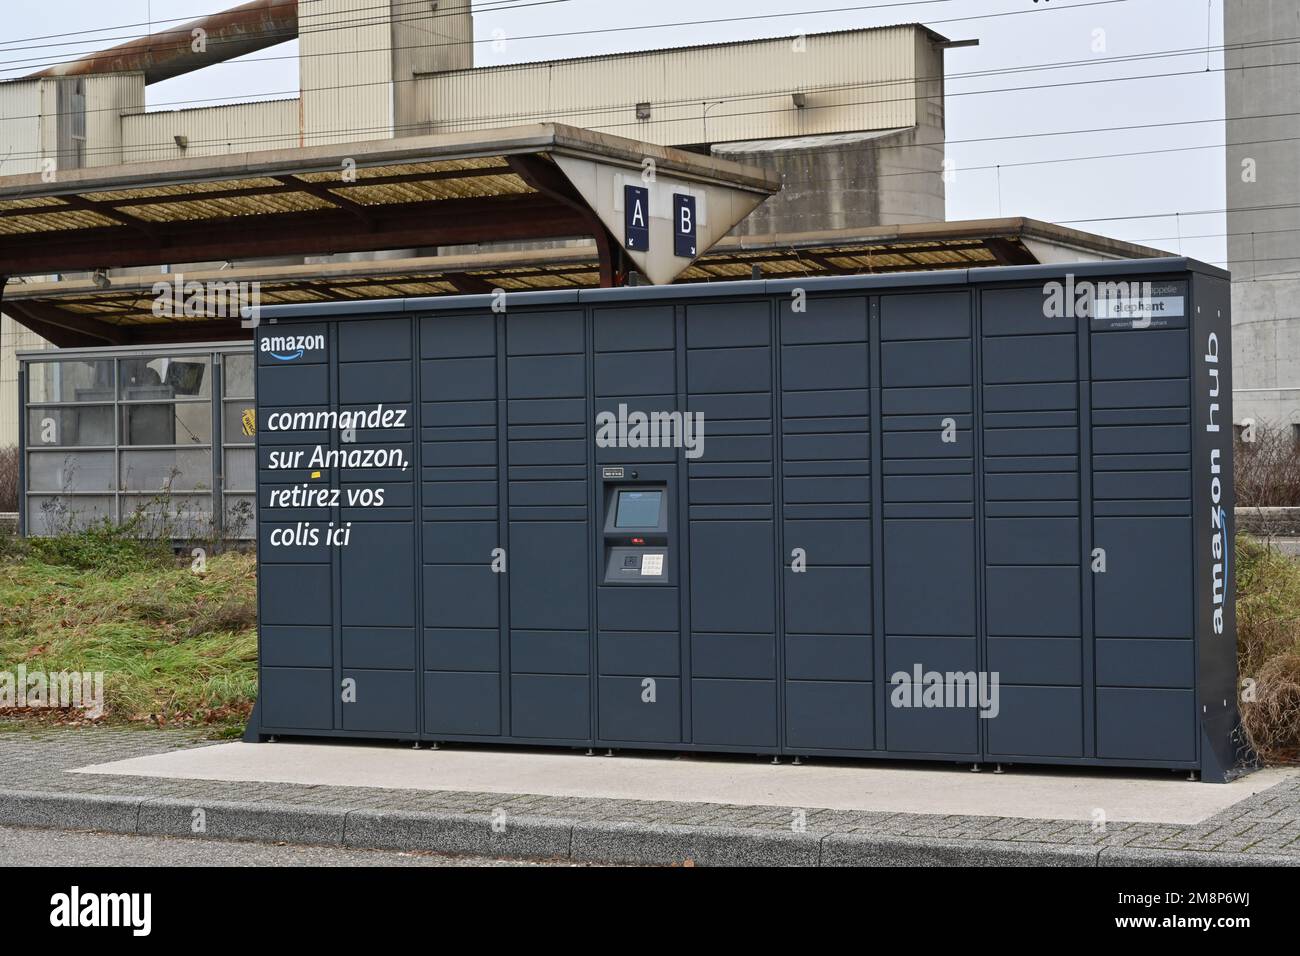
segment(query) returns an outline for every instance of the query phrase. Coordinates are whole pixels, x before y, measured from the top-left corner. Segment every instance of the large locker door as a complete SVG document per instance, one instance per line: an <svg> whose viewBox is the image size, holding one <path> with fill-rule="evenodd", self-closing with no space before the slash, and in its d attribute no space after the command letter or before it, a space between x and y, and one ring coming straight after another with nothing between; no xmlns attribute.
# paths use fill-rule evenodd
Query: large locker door
<svg viewBox="0 0 1300 956"><path fill-rule="evenodd" d="M686 320L688 410L705 416L706 436L702 457L689 462L691 738L694 743L730 747L776 748L779 744L776 672L776 646L772 324L769 301L689 305Z"/></svg>
<svg viewBox="0 0 1300 956"><path fill-rule="evenodd" d="M875 748L871 542L871 449L867 298L863 297L809 297L804 311L796 311L790 301L780 303L782 443L782 553L784 586L785 744L792 749L871 750Z"/></svg>
<svg viewBox="0 0 1300 956"><path fill-rule="evenodd" d="M492 571L493 550L503 546L499 528L496 316L486 310L420 318L420 409L422 536L424 734L432 736L493 736L502 734L500 595L502 575Z"/></svg>
<svg viewBox="0 0 1300 956"><path fill-rule="evenodd" d="M683 659L681 631L680 547L668 552L663 565L664 581L605 584L604 543L602 539L596 567L591 570L597 583L598 620L597 649L597 736L606 743L677 743L683 739ZM678 411L679 387L676 320L673 306L593 309L595 412L618 417L620 409L647 414ZM596 447L596 463L653 483L646 487L663 488L665 519L675 542L678 517L676 483L680 451L672 447ZM599 492L604 512L617 507L613 483ZM608 515L600 512L596 519L603 531Z"/></svg>
<svg viewBox="0 0 1300 956"><path fill-rule="evenodd" d="M1101 758L1175 762L1196 760L1195 657L1193 625L1190 362L1186 314L1162 319L1147 328L1126 327L1115 321L1093 320L1091 335L1093 490L1094 546L1105 550L1106 570L1094 576L1095 612L1097 756Z"/></svg>
<svg viewBox="0 0 1300 956"><path fill-rule="evenodd" d="M590 546L584 313L572 310L560 312L512 313L506 318L509 536L509 651L511 734L516 737L579 740L591 738L589 571L588 553Z"/></svg>
<svg viewBox="0 0 1300 956"><path fill-rule="evenodd" d="M979 673L975 585L979 567L976 554L973 437L973 363L970 295L965 292L882 295L880 305L883 503L883 579L886 745L890 751L977 756L979 749L977 710L970 699L970 683Z"/></svg>
<svg viewBox="0 0 1300 956"><path fill-rule="evenodd" d="M987 654L986 669L999 680L996 714L985 720L987 755L1003 758L1044 756L1077 758L1084 755L1084 688L1080 495L1079 368L1077 323L1071 318L1044 317L1042 288L984 291L981 301L983 493Z"/></svg>
<svg viewBox="0 0 1300 956"><path fill-rule="evenodd" d="M277 432L266 427L270 415L293 411L322 411L331 407L329 348L309 351L286 362L257 349L259 532L260 721L265 732L336 730L335 702L339 700L333 610L334 580L331 549L293 545L272 547L271 540L293 532L300 521L320 529L337 515L329 508L294 508L272 505L272 497L313 479L307 465L311 451L318 443L328 448L333 439L329 430ZM327 337L330 329L324 324L294 324L294 335ZM294 464L293 455L301 452L300 467L279 467ZM269 329L283 330L285 326L263 326L258 337Z"/></svg>

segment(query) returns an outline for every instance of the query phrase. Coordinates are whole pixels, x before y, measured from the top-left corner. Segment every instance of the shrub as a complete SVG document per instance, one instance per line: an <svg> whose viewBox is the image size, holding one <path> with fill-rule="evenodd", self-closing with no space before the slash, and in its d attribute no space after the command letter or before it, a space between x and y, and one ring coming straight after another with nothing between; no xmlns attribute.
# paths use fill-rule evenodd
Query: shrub
<svg viewBox="0 0 1300 956"><path fill-rule="evenodd" d="M1293 759L1300 754L1300 562L1247 537L1239 535L1236 550L1238 590L1237 610L1238 632L1238 663L1240 680L1252 682L1241 707L1243 729L1252 748L1265 760Z"/></svg>
<svg viewBox="0 0 1300 956"><path fill-rule="evenodd" d="M1289 507L1300 506L1300 447L1289 428L1257 424L1252 427L1251 440L1245 441L1239 435L1234 444L1234 477L1237 505L1241 507Z"/></svg>
<svg viewBox="0 0 1300 956"><path fill-rule="evenodd" d="M19 478L19 455L17 447L0 448L0 512L18 512L19 492L18 482Z"/></svg>
<svg viewBox="0 0 1300 956"><path fill-rule="evenodd" d="M55 536L27 539L27 549L32 556L46 564L66 566L80 570L95 570L111 577L135 570L164 563L172 559L168 543L142 537L133 518L120 524L104 518L79 531L69 531Z"/></svg>

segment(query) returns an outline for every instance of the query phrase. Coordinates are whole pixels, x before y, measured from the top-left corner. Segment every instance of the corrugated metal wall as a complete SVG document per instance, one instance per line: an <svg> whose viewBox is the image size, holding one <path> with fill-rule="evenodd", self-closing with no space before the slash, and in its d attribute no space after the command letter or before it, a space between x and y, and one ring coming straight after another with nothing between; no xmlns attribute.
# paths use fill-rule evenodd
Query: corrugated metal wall
<svg viewBox="0 0 1300 956"><path fill-rule="evenodd" d="M392 25L388 19L389 0L317 0L300 8L300 79L302 95L302 143L308 146L386 138L393 136L392 45Z"/></svg>
<svg viewBox="0 0 1300 956"><path fill-rule="evenodd" d="M40 157L56 148L53 125L43 122L44 107L43 94L46 84L38 79L0 83L0 171L0 175L16 175L40 171ZM48 127L50 141L45 143L45 133Z"/></svg>
<svg viewBox="0 0 1300 956"><path fill-rule="evenodd" d="M299 141L299 100L287 99L184 110L133 114L122 117L122 160L127 163L222 155L241 152L296 147ZM183 151L174 140L177 135L188 136L188 145Z"/></svg>
<svg viewBox="0 0 1300 956"><path fill-rule="evenodd" d="M86 134L85 166L115 165L122 162L123 115L143 110L145 102L145 86L143 73L85 77L85 97L86 111L84 127Z"/></svg>
<svg viewBox="0 0 1300 956"><path fill-rule="evenodd" d="M919 27L905 26L615 56L469 70L424 77L435 131L448 132L544 121L553 121L661 144L677 145L910 127L916 122L918 85L915 80ZM650 103L650 118L637 120L636 104ZM798 109L791 98L794 92L806 93L806 107Z"/></svg>

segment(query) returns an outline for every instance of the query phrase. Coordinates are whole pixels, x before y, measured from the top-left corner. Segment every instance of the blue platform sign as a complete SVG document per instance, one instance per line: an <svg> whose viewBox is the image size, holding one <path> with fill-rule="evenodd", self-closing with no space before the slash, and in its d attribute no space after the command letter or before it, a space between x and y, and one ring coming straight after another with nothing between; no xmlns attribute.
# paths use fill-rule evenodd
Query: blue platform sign
<svg viewBox="0 0 1300 956"><path fill-rule="evenodd" d="M677 257L694 258L697 254L696 198L690 195L674 194L674 252Z"/></svg>
<svg viewBox="0 0 1300 956"><path fill-rule="evenodd" d="M625 248L635 251L648 251L650 242L649 225L649 188L627 185L625 189Z"/></svg>

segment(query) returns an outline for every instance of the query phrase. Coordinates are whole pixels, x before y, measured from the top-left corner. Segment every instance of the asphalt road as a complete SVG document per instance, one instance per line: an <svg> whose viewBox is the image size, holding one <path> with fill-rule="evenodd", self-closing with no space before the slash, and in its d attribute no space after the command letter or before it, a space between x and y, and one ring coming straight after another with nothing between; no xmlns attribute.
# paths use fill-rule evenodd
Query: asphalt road
<svg viewBox="0 0 1300 956"><path fill-rule="evenodd" d="M547 865L486 858L441 856L430 854L299 846L0 827L0 867L39 866L247 866L379 866L480 867Z"/></svg>

